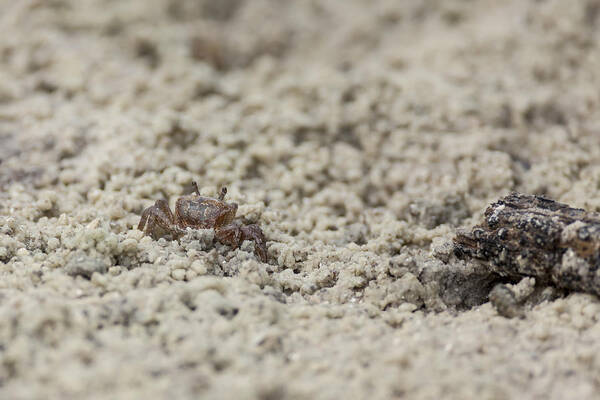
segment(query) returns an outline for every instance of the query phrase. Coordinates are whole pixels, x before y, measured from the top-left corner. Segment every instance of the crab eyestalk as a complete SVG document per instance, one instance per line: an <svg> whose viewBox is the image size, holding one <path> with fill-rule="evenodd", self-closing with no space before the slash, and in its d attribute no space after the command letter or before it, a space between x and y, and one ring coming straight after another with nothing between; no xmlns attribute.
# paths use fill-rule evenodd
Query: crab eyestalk
<svg viewBox="0 0 600 400"><path fill-rule="evenodd" d="M192 186L194 190L197 195L200 195L199 189L196 181L193 181L192 184Z"/></svg>

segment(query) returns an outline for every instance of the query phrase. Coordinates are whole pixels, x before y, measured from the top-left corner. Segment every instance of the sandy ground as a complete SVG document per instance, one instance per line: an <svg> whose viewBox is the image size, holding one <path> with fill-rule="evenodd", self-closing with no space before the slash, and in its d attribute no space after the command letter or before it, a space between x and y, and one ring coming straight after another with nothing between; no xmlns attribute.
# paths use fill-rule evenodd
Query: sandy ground
<svg viewBox="0 0 600 400"><path fill-rule="evenodd" d="M525 303L520 318L503 318L487 298L497 279L482 265L456 261L449 245L456 229L478 223L487 204L513 190L543 195L592 211L600 211L600 1L423 1L130 0L4 0L0 2L0 380L0 399L311 399L370 398L591 399L600 396L600 303L596 297L578 293L559 294ZM136 229L142 210L163 197L171 202L190 191L194 179L210 197L224 184L244 223L260 223L268 239L269 263L258 262L251 241L236 250L214 242L212 230L189 231L180 241L153 240ZM528 278L513 288L518 295L534 290L535 282Z"/></svg>

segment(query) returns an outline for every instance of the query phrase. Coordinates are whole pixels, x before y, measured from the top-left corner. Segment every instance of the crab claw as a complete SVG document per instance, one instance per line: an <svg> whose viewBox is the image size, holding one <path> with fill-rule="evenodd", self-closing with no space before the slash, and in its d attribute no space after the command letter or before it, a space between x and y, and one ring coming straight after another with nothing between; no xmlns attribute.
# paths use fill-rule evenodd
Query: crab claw
<svg viewBox="0 0 600 400"><path fill-rule="evenodd" d="M215 236L221 243L229 245L237 249L244 240L252 240L255 244L255 253L262 262L267 262L267 256L266 241L263 233L260 227L256 225L241 226L236 224L232 224L215 229Z"/></svg>

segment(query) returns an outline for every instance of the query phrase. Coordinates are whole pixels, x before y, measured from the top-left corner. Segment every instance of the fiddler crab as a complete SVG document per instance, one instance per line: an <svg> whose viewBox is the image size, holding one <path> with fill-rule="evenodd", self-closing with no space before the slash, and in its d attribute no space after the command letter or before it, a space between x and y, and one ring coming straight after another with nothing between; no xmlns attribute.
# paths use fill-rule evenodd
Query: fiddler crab
<svg viewBox="0 0 600 400"><path fill-rule="evenodd" d="M221 190L218 199L201 196L196 182L192 182L195 193L183 196L177 199L173 215L166 200L157 200L154 205L147 208L142 213L138 228L141 231L155 239L166 236L178 239L185 234L186 228L203 229L214 229L215 237L218 241L235 249L239 247L244 240L252 240L255 244L255 253L262 262L267 262L266 240L260 227L256 224L248 225L242 225L240 221L234 220L238 207L237 203L228 203L224 201L227 190L224 186Z"/></svg>

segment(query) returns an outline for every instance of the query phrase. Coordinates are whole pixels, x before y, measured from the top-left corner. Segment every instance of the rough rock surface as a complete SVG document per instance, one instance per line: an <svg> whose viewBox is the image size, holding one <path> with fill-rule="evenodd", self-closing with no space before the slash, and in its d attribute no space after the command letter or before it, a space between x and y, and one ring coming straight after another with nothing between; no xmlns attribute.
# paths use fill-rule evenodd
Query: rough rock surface
<svg viewBox="0 0 600 400"><path fill-rule="evenodd" d="M470 230L459 230L454 240L454 252L457 257L468 260L474 259L482 261L489 268L501 275L516 278L527 276L532 276L542 283L550 283L564 289L579 291L600 295L600 275L597 271L600 267L600 214L587 212L543 197L512 193L489 206L484 213L484 221Z"/></svg>
<svg viewBox="0 0 600 400"><path fill-rule="evenodd" d="M348 398L597 398L600 387L600 301L593 295L539 296L540 302L524 302L525 293L544 293L531 282L497 288L492 305L487 296L502 281L482 265L454 259L450 245L455 229L478 223L487 205L512 191L543 195L589 211L600 211L600 1L423 1L133 0L0 0L0 369L0 398L115 398L331 399ZM268 239L269 264L257 262L250 242L235 251L216 243L211 230L190 231L178 242L151 239L135 229L141 211L161 197L171 201L190 191L194 179L210 197L224 184L246 223L260 223Z"/></svg>

